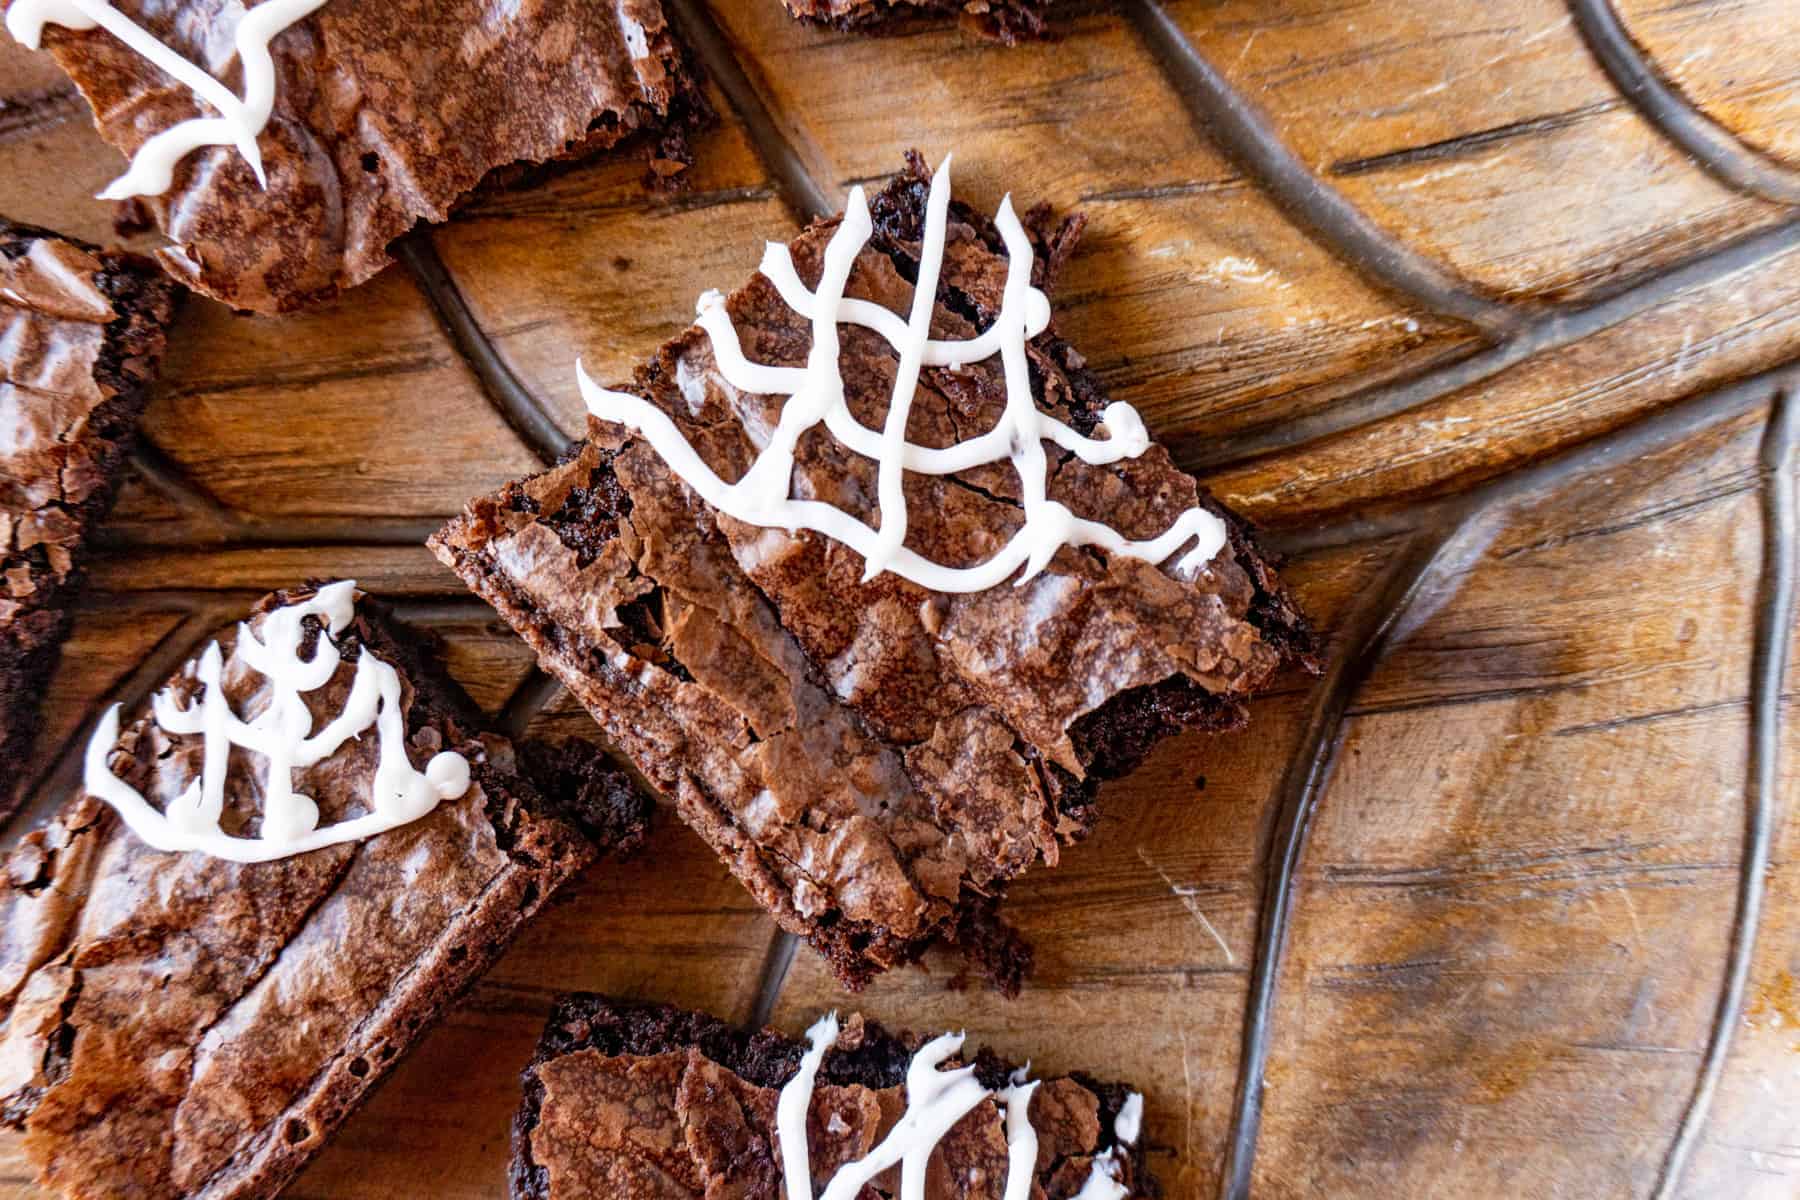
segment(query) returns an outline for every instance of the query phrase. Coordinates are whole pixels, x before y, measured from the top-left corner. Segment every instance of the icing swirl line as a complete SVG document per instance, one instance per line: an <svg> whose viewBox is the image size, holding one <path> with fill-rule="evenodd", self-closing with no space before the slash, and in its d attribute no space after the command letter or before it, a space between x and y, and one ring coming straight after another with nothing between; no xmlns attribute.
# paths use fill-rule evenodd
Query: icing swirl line
<svg viewBox="0 0 1800 1200"><path fill-rule="evenodd" d="M991 1099L1003 1109L1008 1165L1002 1200L1029 1200L1036 1171L1038 1137L1029 1119L1029 1107L1038 1082L1025 1082L1026 1068L1015 1073L1009 1087L991 1092L976 1079L973 1065L943 1072L939 1067L963 1048L964 1034L945 1034L923 1045L909 1063L906 1076L906 1111L882 1141L862 1159L843 1165L827 1184L819 1200L854 1200L873 1179L898 1163L901 1169L900 1200L925 1200L928 1160L943 1137L982 1102ZM796 1073L778 1093L776 1130L787 1200L813 1200L807 1121L819 1068L841 1031L835 1012L820 1019L806 1032L809 1044ZM1119 1147L1135 1144L1141 1122L1142 1096L1132 1092L1114 1123L1114 1144L1095 1158L1076 1200L1123 1200L1129 1193L1118 1177Z"/></svg>
<svg viewBox="0 0 1800 1200"><path fill-rule="evenodd" d="M53 24L81 33L101 27L187 88L220 115L186 119L146 140L133 156L127 171L99 194L100 199L115 200L164 194L172 185L175 165L198 148L219 145L235 145L263 189L268 188L257 139L272 115L276 80L270 45L274 37L321 7L327 0L267 0L244 13L238 22L234 42L244 79L244 96L234 95L224 84L164 43L105 0L15 0L6 17L6 28L17 41L33 50L40 47L44 26Z"/></svg>
<svg viewBox="0 0 1800 1200"><path fill-rule="evenodd" d="M746 392L788 396L778 422L745 475L728 484L713 471L666 413L639 396L598 386L577 362L578 387L593 416L634 430L712 507L752 526L816 532L850 547L865 559L865 581L889 570L935 592L981 592L1015 575L1020 586L1042 571L1062 546L1097 546L1108 552L1160 565L1191 544L1172 569L1178 577L1191 578L1226 545L1226 528L1219 518L1198 505L1182 513L1160 537L1130 541L1103 522L1084 519L1047 495L1046 439L1095 466L1137 457L1151 446L1142 418L1130 405L1116 401L1103 412L1104 439L1087 437L1038 407L1031 392L1026 342L1049 326L1050 302L1030 281L1033 255L1030 239L1005 197L995 218L1009 257L1001 309L988 329L967 340L932 340L929 329L944 253L950 192L950 159L931 178L913 309L907 319L871 301L843 296L849 273L874 228L862 188L852 189L841 224L827 245L818 289L810 292L798 277L786 246L768 244L761 269L787 304L812 323L812 345L804 369L755 363L746 358L722 294L712 290L699 299L696 322L710 337L718 370L728 384ZM1025 520L996 555L973 567L948 567L904 546L908 520L903 474L944 475L1010 459L1020 481ZM1005 411L991 431L944 449L919 446L905 439L906 422L923 366L960 368L1000 355L1007 392ZM879 529L829 503L790 495L797 445L802 435L821 422L847 448L878 463ZM865 426L849 411L839 362L839 323L868 327L889 342L899 356L887 417L880 431Z"/></svg>
<svg viewBox="0 0 1800 1200"><path fill-rule="evenodd" d="M470 763L460 754L446 750L433 757L422 774L413 768L407 749L399 672L364 646L342 711L315 734L312 714L302 694L327 685L343 660L334 640L354 617L355 582L349 579L322 587L313 597L272 611L264 617L260 638L244 622L238 626L238 652L245 663L270 681L269 704L248 723L233 713L222 685L224 657L218 642L213 641L191 669L204 691L184 708L166 688L152 699L155 724L168 733L203 737L202 773L163 811L112 772L108 760L119 733L120 704L106 710L87 746L84 763L84 789L114 808L139 839L164 852L198 851L237 862L265 862L377 834L426 816L442 801L463 795L471 784ZM378 760L364 815L320 827L317 803L292 788L292 771L319 763L374 724L379 734ZM261 824L257 838L228 835L221 826L232 746L259 753L268 761ZM309 615L325 625L311 660L299 657Z"/></svg>

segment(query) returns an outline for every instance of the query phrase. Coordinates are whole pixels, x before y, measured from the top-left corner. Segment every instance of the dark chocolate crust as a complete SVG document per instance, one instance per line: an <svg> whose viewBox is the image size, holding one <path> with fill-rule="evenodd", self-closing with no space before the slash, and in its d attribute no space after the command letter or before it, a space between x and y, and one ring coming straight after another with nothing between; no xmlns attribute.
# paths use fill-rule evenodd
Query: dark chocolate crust
<svg viewBox="0 0 1800 1200"><path fill-rule="evenodd" d="M598 854L635 845L649 816L647 799L579 744L528 756L482 729L480 713L433 658L434 641L365 596L336 642L345 664L319 694L315 717L340 705L361 654L375 654L400 672L409 758L419 767L440 749L454 748L472 761L472 789L419 820L365 840L256 865L150 850L100 800L78 792L46 827L27 835L8 859L0 910L0 1117L24 1129L23 1148L46 1186L66 1197L264 1197L276 1195L444 1007L483 971L559 885ZM156 804L175 796L197 772L199 738L167 734L142 717L123 728L109 761L114 771ZM365 736L296 774L295 785L333 821L365 803L379 739ZM227 821L247 826L258 810L262 776L235 764L227 790ZM265 685L229 650L223 684L240 712L253 712ZM299 589L265 598L249 620L306 595ZM168 683L180 699L201 687L184 669Z"/></svg>
<svg viewBox="0 0 1800 1200"><path fill-rule="evenodd" d="M1185 507L1202 503L1227 520L1230 547L1190 581L1136 561L1065 548L1032 584L963 596L939 596L890 575L863 581L860 556L824 538L754 529L711 511L639 438L593 421L588 436L560 466L479 500L432 541L435 552L512 623L634 762L788 930L804 935L850 989L944 941L957 943L1002 992L1016 990L1030 951L995 913L1006 881L1092 830L1098 783L1131 772L1160 739L1183 730L1233 730L1244 722L1243 702L1287 663L1315 667L1312 634L1249 531L1156 448L1112 468L1059 460L1049 490L1080 513L1101 509L1129 537L1159 534ZM662 407L726 479L748 467L751 424L771 420L776 402L720 385L704 330L669 342L638 374L632 391ZM1000 466L940 477L908 476L909 546L942 563L981 559L1020 518L1016 477ZM852 292L903 312L909 303L929 176L917 159L871 203L874 235L852 274ZM963 336L992 322L1006 265L1000 235L988 219L955 204L936 317L939 336ZM994 423L1005 389L991 363L923 375L910 434L941 446ZM1087 432L1100 421L1108 399L1076 350L1047 330L1028 349L1036 402ZM760 275L726 302L751 359L791 366L804 358L811 334ZM858 420L879 428L894 354L873 333L844 330L841 360ZM810 433L795 468L812 495L855 500L875 493L871 464ZM1036 283L1050 289L1082 226L1032 214ZM815 278L834 220L817 222L791 244L798 271Z"/></svg>
<svg viewBox="0 0 1800 1200"><path fill-rule="evenodd" d="M753 1088L778 1090L793 1077L806 1046L771 1029L747 1030L704 1013L663 1004L616 999L587 992L561 997L522 1076L523 1100L512 1129L513 1156L509 1173L513 1200L552 1200L549 1169L534 1156L533 1139L546 1103L545 1065L589 1053L608 1059L640 1059L691 1052ZM816 1078L819 1087L860 1088L878 1092L903 1088L909 1061L928 1038L911 1033L894 1033L875 1022L852 1015L837 1048L826 1054ZM1066 1165L1060 1157L1042 1166L1039 1182L1049 1197L1062 1198L1072 1178L1084 1178L1089 1157L1115 1147L1114 1124L1132 1088L1077 1073L1062 1077L1056 1085L1092 1096L1095 1121L1090 1140ZM1136 1145L1120 1147L1121 1175L1132 1198L1160 1197L1162 1189L1148 1167L1143 1136ZM982 1084L992 1090L1006 1086L1017 1066L984 1048L969 1058ZM769 1145L751 1140L746 1157L764 1157L773 1165ZM635 1200L631 1194L619 1194L613 1200Z"/></svg>
<svg viewBox="0 0 1800 1200"><path fill-rule="evenodd" d="M982 36L1009 45L1050 36L1046 18L1048 4L1031 0L781 0L790 14L802 21L848 32L893 33L919 18L956 16L966 28Z"/></svg>
<svg viewBox="0 0 1800 1200"><path fill-rule="evenodd" d="M136 202L175 244L158 253L165 268L185 285L240 309L274 314L321 302L370 278L390 262L387 246L418 224L440 222L482 189L518 183L552 164L642 149L656 178L673 181L691 160L685 135L712 117L691 63L657 0L599 4L583 0L547 0L527 5L495 5L479 0L335 0L274 38L275 112L259 140L268 182L266 191L232 146L201 149L179 165L169 192ZM103 31L76 32L50 25L43 41L91 104L102 136L128 156L154 135L203 111L193 96ZM117 0L115 6L193 62L208 62L225 39L220 24L239 8L219 0ZM235 90L241 85L235 63L222 82Z"/></svg>
<svg viewBox="0 0 1800 1200"><path fill-rule="evenodd" d="M0 331L9 332L0 361L0 397L10 392L9 421L0 427L0 822L10 816L20 800L27 774L27 755L39 722L37 706L69 627L68 610L79 588L88 537L110 506L163 349L165 329L175 304L175 289L146 261L0 218Z"/></svg>

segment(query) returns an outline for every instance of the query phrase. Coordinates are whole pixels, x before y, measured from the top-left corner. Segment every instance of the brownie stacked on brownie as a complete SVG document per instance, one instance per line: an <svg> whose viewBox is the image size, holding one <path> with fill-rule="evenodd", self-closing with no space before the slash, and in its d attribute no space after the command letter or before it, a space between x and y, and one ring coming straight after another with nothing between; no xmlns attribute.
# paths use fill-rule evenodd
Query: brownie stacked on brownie
<svg viewBox="0 0 1800 1200"><path fill-rule="evenodd" d="M1008 44L1045 37L1047 30L1045 14L1049 5L1041 0L781 0L790 13L801 20L840 29L884 32L911 18L929 15L954 15L975 32Z"/></svg>
<svg viewBox="0 0 1800 1200"><path fill-rule="evenodd" d="M174 305L174 289L145 262L0 219L0 821L19 803L39 699L69 625L68 608L79 580L87 537L110 503L163 349L164 330Z"/></svg>
<svg viewBox="0 0 1800 1200"><path fill-rule="evenodd" d="M201 149L176 166L173 187L145 198L152 216L175 244L159 253L166 268L184 284L238 308L277 313L323 299L366 280L389 262L388 244L421 222L440 222L485 182L505 182L537 164L588 157L632 143L649 149L658 174L677 174L688 158L684 134L709 111L658 0L550 0L524 5L468 0L332 0L273 37L273 113L258 138L267 188L232 144ZM213 111L190 91L105 29L72 30L53 23L41 40L87 97L103 137L129 155L179 123ZM215 71L227 63L226 87L241 92L242 63L229 53L245 6L220 0L115 0L111 7L196 66Z"/></svg>
<svg viewBox="0 0 1800 1200"><path fill-rule="evenodd" d="M806 1044L769 1031L743 1031L702 1013L577 993L560 1002L524 1075L524 1101L513 1128L512 1196L517 1200L561 1200L599 1195L614 1200L672 1200L681 1196L779 1196L783 1169L777 1118L778 1095L800 1070ZM1043 1080L1025 1103L1037 1143L1031 1195L1067 1200L1096 1180L1090 1195L1123 1200L1161 1195L1145 1159L1140 1104L1127 1087L1076 1074ZM894 1130L909 1103L908 1068L923 1043L852 1015L819 1063L805 1123L814 1196L821 1195L835 1172L866 1156ZM994 1098L982 1099L933 1146L924 1175L926 1200L1001 1200L1008 1171L1008 1116ZM1014 1080L1015 1069L985 1050L971 1059L980 1085L998 1093ZM885 1194L899 1195L891 1174L877 1181Z"/></svg>
<svg viewBox="0 0 1800 1200"><path fill-rule="evenodd" d="M517 628L624 752L787 929L804 934L850 988L948 938L1007 990L1016 988L1029 953L994 913L1005 882L1094 828L1096 785L1133 769L1158 739L1183 729L1232 729L1244 721L1243 701L1287 662L1310 663L1312 635L1248 533L1157 447L1106 466L1059 454L1048 482L1049 496L1134 538L1154 538L1197 509L1215 527L1220 551L1192 573L1092 546L1060 548L1040 575L966 594L937 593L890 572L865 580L863 556L833 538L736 521L707 503L642 435L598 419L564 464L478 501L433 540L435 551ZM743 476L779 422L785 398L754 393L727 380L710 332L699 326L660 349L631 388L725 480ZM1020 525L1020 478L1000 464L906 477L907 547L938 563L981 562ZM900 314L909 310L927 204L928 174L916 163L873 201L873 236L854 259L846 295ZM954 205L931 328L933 337L966 339L996 320L1009 265L994 223ZM954 447L1003 420L1009 392L999 363L923 367L906 434L927 447ZM728 319L753 372L807 364L813 330L761 274L702 320ZM1078 439L1116 412L1074 348L1044 329L1026 347L1032 401ZM801 436L792 472L795 494L866 513L879 489L876 466L818 426ZM896 349L870 327L842 325L837 360L851 419L879 431L898 367ZM802 287L816 289L837 219L815 223L789 247ZM1033 236L1035 282L1048 287L1073 244L1079 221L1050 233L1040 217Z"/></svg>
<svg viewBox="0 0 1800 1200"><path fill-rule="evenodd" d="M24 1129L23 1148L47 1185L66 1197L275 1195L452 997L480 973L555 889L600 852L633 846L647 820L646 798L588 747L522 751L482 729L480 714L431 657L431 640L339 586L277 593L262 602L222 655L205 654L174 676L154 706L108 742L106 721L89 749L86 787L9 856L0 916L0 1115ZM293 663L335 663L325 681L302 696L315 745L287 758L293 795L282 799L272 760L242 748L294 730L268 713L300 701L270 669L284 612L299 640ZM321 834L404 801L419 770L435 805L374 835L290 854L268 842L275 804L313 806ZM362 703L390 669L393 708ZM151 848L145 837L195 845L176 853ZM332 599L330 621L297 607ZM226 750L213 733L245 721ZM215 785L221 808L209 817L203 809Z"/></svg>

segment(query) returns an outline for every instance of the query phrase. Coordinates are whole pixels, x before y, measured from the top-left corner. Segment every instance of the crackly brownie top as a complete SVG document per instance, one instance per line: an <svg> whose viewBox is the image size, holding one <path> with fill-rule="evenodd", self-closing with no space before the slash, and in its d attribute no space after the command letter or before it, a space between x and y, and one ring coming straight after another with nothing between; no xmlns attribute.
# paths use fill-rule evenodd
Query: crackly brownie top
<svg viewBox="0 0 1800 1200"><path fill-rule="evenodd" d="M184 283L236 307L268 312L289 310L364 281L388 262L387 245L420 221L438 222L492 171L600 151L640 131L682 123L702 105L658 0L546 0L520 5L471 0L330 0L271 41L275 78L273 115L257 140L268 179L266 192L234 146L198 149L176 165L173 188L146 201L174 245L161 253L165 267ZM42 38L87 97L104 137L129 156L178 123L211 113L189 90L104 30L77 32L50 25ZM234 0L118 0L112 6L241 97L245 88L234 42L243 6Z"/></svg>
<svg viewBox="0 0 1800 1200"><path fill-rule="evenodd" d="M938 935L970 894L987 894L1090 826L1092 780L1129 771L1155 738L1179 728L1231 725L1240 699L1310 646L1305 624L1239 525L1156 447L1106 466L1049 448L1047 496L1131 539L1154 539L1197 508L1223 522L1225 546L1198 570L1180 571L1091 546L1061 549L1029 580L966 593L941 593L890 572L864 580L864 556L830 536L748 524L720 513L634 428L596 419L570 461L476 505L437 545L487 595L550 631L539 639L610 733L782 920L813 935L845 918L876 938ZM725 377L709 329L697 327L663 347L630 389L722 481L739 480L773 437L788 397L742 389ZM1020 474L1003 461L942 476L906 474L907 547L933 562L963 567L991 559L1021 523ZM991 325L1009 268L997 228L964 207L952 205L939 292L929 317L934 337L964 339ZM909 313L929 177L916 166L873 201L873 237L854 258L846 295L901 315ZM921 371L906 436L925 448L951 447L994 427L1008 403L1001 363L991 360ZM763 274L713 307L751 363L793 369L807 362L814 330ZM824 501L873 522L878 468L819 424L800 436L791 473L792 497ZM1086 436L1110 407L1076 351L1046 329L1023 349L1037 407ZM895 347L863 325L840 324L838 361L849 411L868 429L881 429L898 362ZM815 223L788 248L801 284L816 290L837 219ZM1035 281L1047 287L1078 226L1034 234Z"/></svg>
<svg viewBox="0 0 1800 1200"><path fill-rule="evenodd" d="M1077 1075L1042 1080L1029 1096L1006 1093L1016 1072L987 1051L973 1057L971 1079L951 1085L944 1075L963 1066L948 1042L898 1036L858 1016L815 1026L808 1044L767 1030L747 1033L701 1013L577 994L559 1003L525 1078L525 1101L514 1130L513 1194L517 1200L550 1200L599 1194L619 1200L713 1196L776 1196L790 1154L804 1144L815 1197L840 1173L867 1175L909 1139L904 1132L881 1149L907 1112L924 1119L933 1108L967 1111L940 1139L919 1138L929 1156L924 1178L927 1200L1001 1200L1008 1171L1008 1144L1021 1133L1006 1122L1008 1101L1023 1103L1036 1146L1031 1175L1045 1200L1067 1200L1095 1180L1088 1195L1120 1200L1159 1194L1144 1162L1139 1125L1142 1102L1126 1088ZM900 1169L890 1167L871 1175L881 1194L899 1195ZM777 1115L784 1088L792 1093L796 1120L785 1124Z"/></svg>
<svg viewBox="0 0 1800 1200"><path fill-rule="evenodd" d="M110 487L110 478L163 344L163 328L172 307L172 289L149 268L122 255L100 252L49 233L0 221L0 625L40 602L70 577L87 524Z"/></svg>
<svg viewBox="0 0 1800 1200"><path fill-rule="evenodd" d="M319 1144L333 1114L294 1106L331 1069L366 1078L405 1044L389 1046L377 1061L338 1062L409 977L446 953L451 968L480 952L481 929L461 926L516 864L580 863L590 850L566 823L540 816L545 803L514 770L510 744L478 733L473 706L423 655L423 645L365 600L333 639L343 658L327 682L302 694L317 731L348 706L362 659L372 655L399 669L398 726L410 764L423 770L434 755L453 750L472 765L468 788L422 818L367 839L259 863L153 850L94 794L78 793L49 825L27 836L7 861L0 921L0 1112L25 1128L25 1148L48 1184L71 1196L189 1195L258 1170L258 1162ZM161 811L205 797L206 737L167 731L147 713L101 750L107 768ZM290 775L328 824L368 809L386 738L371 729ZM225 757L222 827L253 834L269 792L268 761L235 745ZM222 689L238 716L253 721L274 699L271 679L247 660L241 633L223 658ZM167 700L186 707L205 689L193 662L168 681ZM274 595L260 606L247 627L264 635L279 610L311 596L305 590ZM329 636L309 618L312 638Z"/></svg>
<svg viewBox="0 0 1800 1200"><path fill-rule="evenodd" d="M1026 521L1022 491L1032 476L1045 477L1047 500L1132 540L1154 540L1192 514L1212 524L1220 551L1195 569L1176 551L1161 564L1096 546L1062 546L1039 574L1030 566L978 591L939 590L932 573L907 578L898 568L865 580L865 556L832 535L778 528L749 523L721 514L716 522L736 564L772 602L832 694L884 741L954 758L976 744L1029 749L1078 779L1086 770L1070 729L1113 697L1179 676L1215 695L1240 696L1260 686L1284 659L1253 618L1259 582L1228 544L1225 519L1159 445L1117 462L1097 462L1045 440L1047 464L1033 469L1002 460L941 475L902 473L907 547L929 566L978 567L997 557ZM672 422L709 470L727 482L743 478L772 439L791 399L738 387L744 372L721 369L716 317L666 346L637 379L636 390ZM994 227L960 206L950 215L931 336L953 343L974 338L1002 310L1008 264ZM912 400L905 438L928 451L962 447L1006 418L1008 387L1000 354L962 365L923 367ZM856 258L845 295L903 315L911 310L927 179L922 172L896 180L873 204L873 236ZM797 501L824 502L873 526L883 520L876 460L852 449L823 421L800 436L788 492ZM804 368L813 345L813 325L760 273L722 307L749 362L779 368ZM1073 349L1046 332L1026 346L1032 404L1082 437L1094 434L1109 406ZM882 430L901 355L885 336L860 324L842 324L836 364L850 415L867 429ZM633 431L600 420L593 437L616 451L620 475L634 495L687 472ZM819 288L824 250L840 226L832 220L815 223L788 248L799 278L809 290ZM1046 266L1067 250L1051 246ZM1047 551L1055 542L1021 538Z"/></svg>

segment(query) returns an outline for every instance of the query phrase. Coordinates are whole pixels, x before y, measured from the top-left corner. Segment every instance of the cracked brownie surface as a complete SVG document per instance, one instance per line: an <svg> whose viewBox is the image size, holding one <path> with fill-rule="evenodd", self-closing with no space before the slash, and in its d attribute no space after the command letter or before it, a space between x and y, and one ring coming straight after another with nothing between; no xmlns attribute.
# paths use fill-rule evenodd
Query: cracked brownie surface
<svg viewBox="0 0 1800 1200"><path fill-rule="evenodd" d="M472 785L422 818L367 839L256 864L150 849L103 802L81 791L46 826L27 835L7 860L0 924L0 1116L24 1129L23 1148L45 1185L64 1197L264 1197L278 1193L449 1000L484 970L555 888L602 851L629 848L642 834L648 802L629 780L580 745L518 753L507 740L482 732L480 714L431 658L431 643L363 596L352 622L333 639L343 659L325 686L305 696L317 729L343 709L361 656L372 654L399 671L406 754L416 768L446 749L471 762ZM124 726L107 759L116 776L165 811L203 771L205 738L166 731L147 714ZM371 733L292 773L294 789L316 803L325 824L367 809L384 739ZM231 749L221 826L236 836L253 831L268 784L265 760ZM248 721L270 702L270 683L227 638L221 687L237 713ZM205 686L183 669L167 685L176 705L188 705ZM268 597L249 620L256 630L275 607L312 594L302 589Z"/></svg>
<svg viewBox="0 0 1800 1200"><path fill-rule="evenodd" d="M123 253L101 251L52 233L0 219L0 821L11 815L25 783L27 752L38 724L37 705L65 636L89 535L109 506L164 346L164 333L174 305L174 288L147 263Z"/></svg>
<svg viewBox="0 0 1800 1200"><path fill-rule="evenodd" d="M269 184L265 191L233 146L205 148L181 162L169 192L142 201L173 245L158 253L165 268L186 285L240 309L279 313L326 299L371 277L390 261L387 246L420 222L441 222L483 184L504 183L539 164L585 158L631 143L650 149L652 170L677 175L689 157L683 134L710 113L658 0L549 0L525 5L463 0L333 0L272 41L276 78L273 114L259 141ZM158 133L208 111L192 93L104 31L76 32L51 25L43 41L89 101L102 136L129 156ZM243 7L234 0L117 0L114 6L174 50L242 90L231 39Z"/></svg>
<svg viewBox="0 0 1800 1200"><path fill-rule="evenodd" d="M602 1195L615 1200L670 1200L693 1196L777 1196L782 1178L774 1116L779 1090L796 1074L806 1043L769 1030L746 1031L699 1012L575 993L558 1003L523 1079L524 1100L514 1125L511 1179L514 1200L557 1200ZM907 1064L925 1040L852 1015L820 1066L807 1129L815 1196L839 1166L865 1156L893 1127L906 1105ZM1145 1200L1162 1194L1147 1164L1142 1137L1120 1145L1113 1130L1131 1089L1078 1073L1043 1080L1027 1112L1039 1139L1034 1195L1063 1200L1076 1195L1092 1173L1095 1156L1113 1152L1121 1196ZM933 1151L926 1175L926 1200L999 1200L1008 1165L1001 1110L987 1099L953 1127ZM970 1059L984 1087L1004 1088L1015 1068L985 1049ZM873 1184L883 1196L899 1194L891 1174Z"/></svg>
<svg viewBox="0 0 1800 1200"><path fill-rule="evenodd" d="M864 582L862 557L827 537L747 525L710 509L641 438L598 420L564 464L478 501L433 540L437 554L514 624L623 751L786 928L806 936L850 988L944 940L956 942L1003 991L1015 990L1030 960L1027 947L995 914L1005 882L1090 832L1098 782L1131 771L1159 738L1183 729L1233 729L1244 721L1242 701L1289 661L1311 662L1311 633L1245 529L1158 448L1106 467L1053 456L1048 495L1135 538L1153 537L1198 503L1227 520L1228 547L1189 582L1137 559L1065 546L1038 577L972 594L936 594L891 573ZM661 348L631 389L663 410L722 478L741 476L778 418L783 398L750 394L723 381L708 334L697 327ZM907 475L908 546L936 563L985 560L1022 521L1015 472L999 463L943 476ZM968 338L997 311L1007 265L995 228L966 208L954 206L932 336ZM917 163L873 201L875 234L856 262L846 294L907 312L928 176ZM999 362L925 369L907 435L924 446L947 446L994 426L1006 404ZM810 351L810 326L760 274L726 303L752 362L799 366ZM1032 387L1040 407L1091 433L1108 401L1073 348L1048 331L1030 343ZM876 468L819 427L800 439L794 492L866 513L876 490ZM850 409L865 426L881 428L897 360L891 345L864 327L843 325L840 364ZM1071 249L1080 221L1054 228L1037 216L1037 271L1046 287ZM813 287L836 220L817 222L790 246L800 276Z"/></svg>

